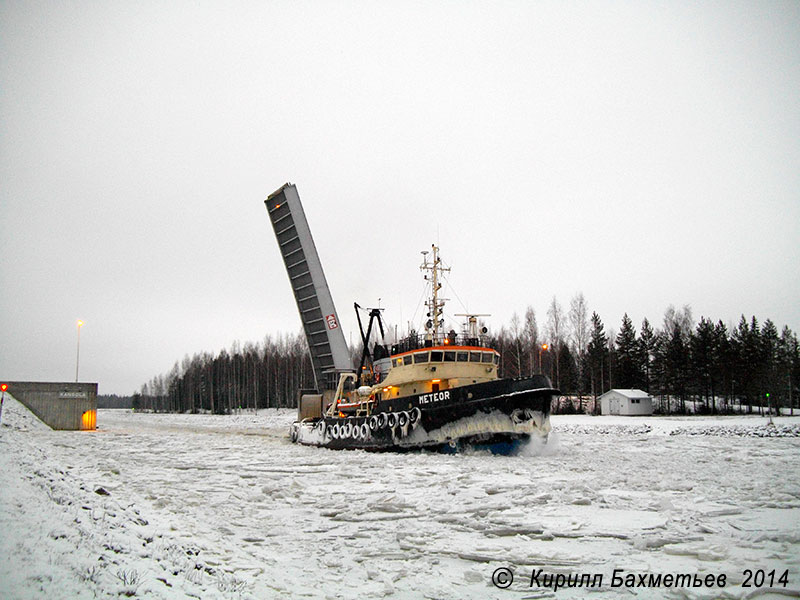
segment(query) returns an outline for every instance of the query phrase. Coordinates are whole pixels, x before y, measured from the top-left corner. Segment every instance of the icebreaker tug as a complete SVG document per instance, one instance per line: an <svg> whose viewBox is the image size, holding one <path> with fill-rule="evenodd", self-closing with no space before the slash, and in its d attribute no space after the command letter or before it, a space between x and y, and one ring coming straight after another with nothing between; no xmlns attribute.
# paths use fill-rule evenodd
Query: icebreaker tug
<svg viewBox="0 0 800 600"><path fill-rule="evenodd" d="M478 314L463 314L465 324L460 334L444 328L443 311L445 301L439 294L444 268L436 245L424 253L421 268L431 292L427 301L428 317L420 333L413 331L393 345L386 344L381 308L365 309L355 304L363 345L360 364L354 368L295 185L285 184L265 201L300 313L311 356L317 389L300 396L297 421L289 428L292 442L335 449L397 450L424 449L452 451L467 447L487 448L496 453L510 453L533 436L547 437L550 430L550 409L553 398L559 394L544 374L521 378L499 378L500 354L489 346L486 328L479 325ZM375 323L382 341L372 342ZM361 318L362 312L370 316L365 332Z"/></svg>

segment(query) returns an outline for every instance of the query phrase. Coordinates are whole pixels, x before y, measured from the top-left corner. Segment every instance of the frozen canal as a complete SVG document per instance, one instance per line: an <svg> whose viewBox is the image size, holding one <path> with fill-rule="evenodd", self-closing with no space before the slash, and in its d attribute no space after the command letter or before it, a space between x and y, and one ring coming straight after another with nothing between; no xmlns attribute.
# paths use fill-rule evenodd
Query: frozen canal
<svg viewBox="0 0 800 600"><path fill-rule="evenodd" d="M800 579L800 437L758 437L770 431L764 418L696 419L553 417L554 433L546 448L531 448L524 456L385 454L320 450L292 445L285 436L294 411L227 416L134 414L128 411L99 410L97 432L54 432L46 429L11 399L3 410L0 432L0 597L5 598L281 598L486 598L775 597L798 594ZM615 568L625 576L681 574L725 576L726 587L611 587ZM602 587L551 589L558 574L574 583L583 574L602 576ZM747 569L767 577L761 588L744 588ZM800 419L777 419L777 432L797 433ZM776 591L766 591L772 570Z"/></svg>

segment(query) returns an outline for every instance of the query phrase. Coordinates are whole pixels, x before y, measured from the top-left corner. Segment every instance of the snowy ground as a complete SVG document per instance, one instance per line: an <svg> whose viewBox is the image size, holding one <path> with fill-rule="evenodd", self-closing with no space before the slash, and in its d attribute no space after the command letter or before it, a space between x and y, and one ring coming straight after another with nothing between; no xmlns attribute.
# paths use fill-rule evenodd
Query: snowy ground
<svg viewBox="0 0 800 600"><path fill-rule="evenodd" d="M291 445L286 436L293 411L272 411L233 416L141 414L115 410L99 410L97 432L52 432L7 396L0 429L0 598L431 598L717 598L779 597L761 588L742 588L745 569L775 571L774 579L789 570L784 595L800 595L800 418L776 418L777 428L766 427L766 418L752 417L684 419L564 416L553 417L554 432L546 448L530 448L524 456L397 454L331 451ZM726 575L726 587L666 589L611 587L614 569L638 574ZM543 576L602 574L601 588L548 588L529 584L534 568ZM515 579L506 590L492 585L493 572L509 567Z"/></svg>

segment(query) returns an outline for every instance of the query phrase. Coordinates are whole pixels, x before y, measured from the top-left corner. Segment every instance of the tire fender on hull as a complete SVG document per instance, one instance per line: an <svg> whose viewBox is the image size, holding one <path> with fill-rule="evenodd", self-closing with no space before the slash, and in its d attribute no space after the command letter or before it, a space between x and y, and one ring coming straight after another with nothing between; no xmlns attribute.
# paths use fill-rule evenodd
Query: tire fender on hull
<svg viewBox="0 0 800 600"><path fill-rule="evenodd" d="M420 407L414 407L409 414L410 423L412 428L416 428L416 426L420 423L422 415Z"/></svg>

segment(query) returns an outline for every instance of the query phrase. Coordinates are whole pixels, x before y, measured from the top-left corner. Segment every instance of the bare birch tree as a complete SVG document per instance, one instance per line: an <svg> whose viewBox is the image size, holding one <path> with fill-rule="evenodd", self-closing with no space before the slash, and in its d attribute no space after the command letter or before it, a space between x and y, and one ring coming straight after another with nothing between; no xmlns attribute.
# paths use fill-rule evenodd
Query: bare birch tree
<svg viewBox="0 0 800 600"><path fill-rule="evenodd" d="M555 352L555 372L556 388L559 384L559 374L558 367L561 343L563 343L563 336L564 322L563 311L560 304L554 295L547 312L548 320L547 331L551 340L551 345Z"/></svg>
<svg viewBox="0 0 800 600"><path fill-rule="evenodd" d="M568 315L568 320L570 328L570 337L574 354L579 357L584 357L590 336L589 330L588 305L582 292L578 292L572 299L570 303L570 309Z"/></svg>
<svg viewBox="0 0 800 600"><path fill-rule="evenodd" d="M692 315L691 305L685 304L681 310L676 310L673 305L669 305L665 311L663 326L663 334L670 335L677 325L685 341L687 341L694 328L694 323Z"/></svg>
<svg viewBox="0 0 800 600"><path fill-rule="evenodd" d="M520 320L518 314L514 311L511 321L511 333L512 339L514 360L516 367L516 371L515 376L520 377L522 374L522 340Z"/></svg>
<svg viewBox="0 0 800 600"><path fill-rule="evenodd" d="M588 307L586 300L582 292L577 292L570 302L570 309L568 315L568 320L570 328L570 337L572 344L572 350L578 366L578 377L577 377L579 397L579 411L583 412L584 372L586 361L587 349L590 339Z"/></svg>
<svg viewBox="0 0 800 600"><path fill-rule="evenodd" d="M526 310L524 319L523 332L523 339L528 352L529 375L535 374L535 361L538 354L539 338L538 328L535 311L532 306L529 305ZM539 368L541 371L541 364Z"/></svg>

